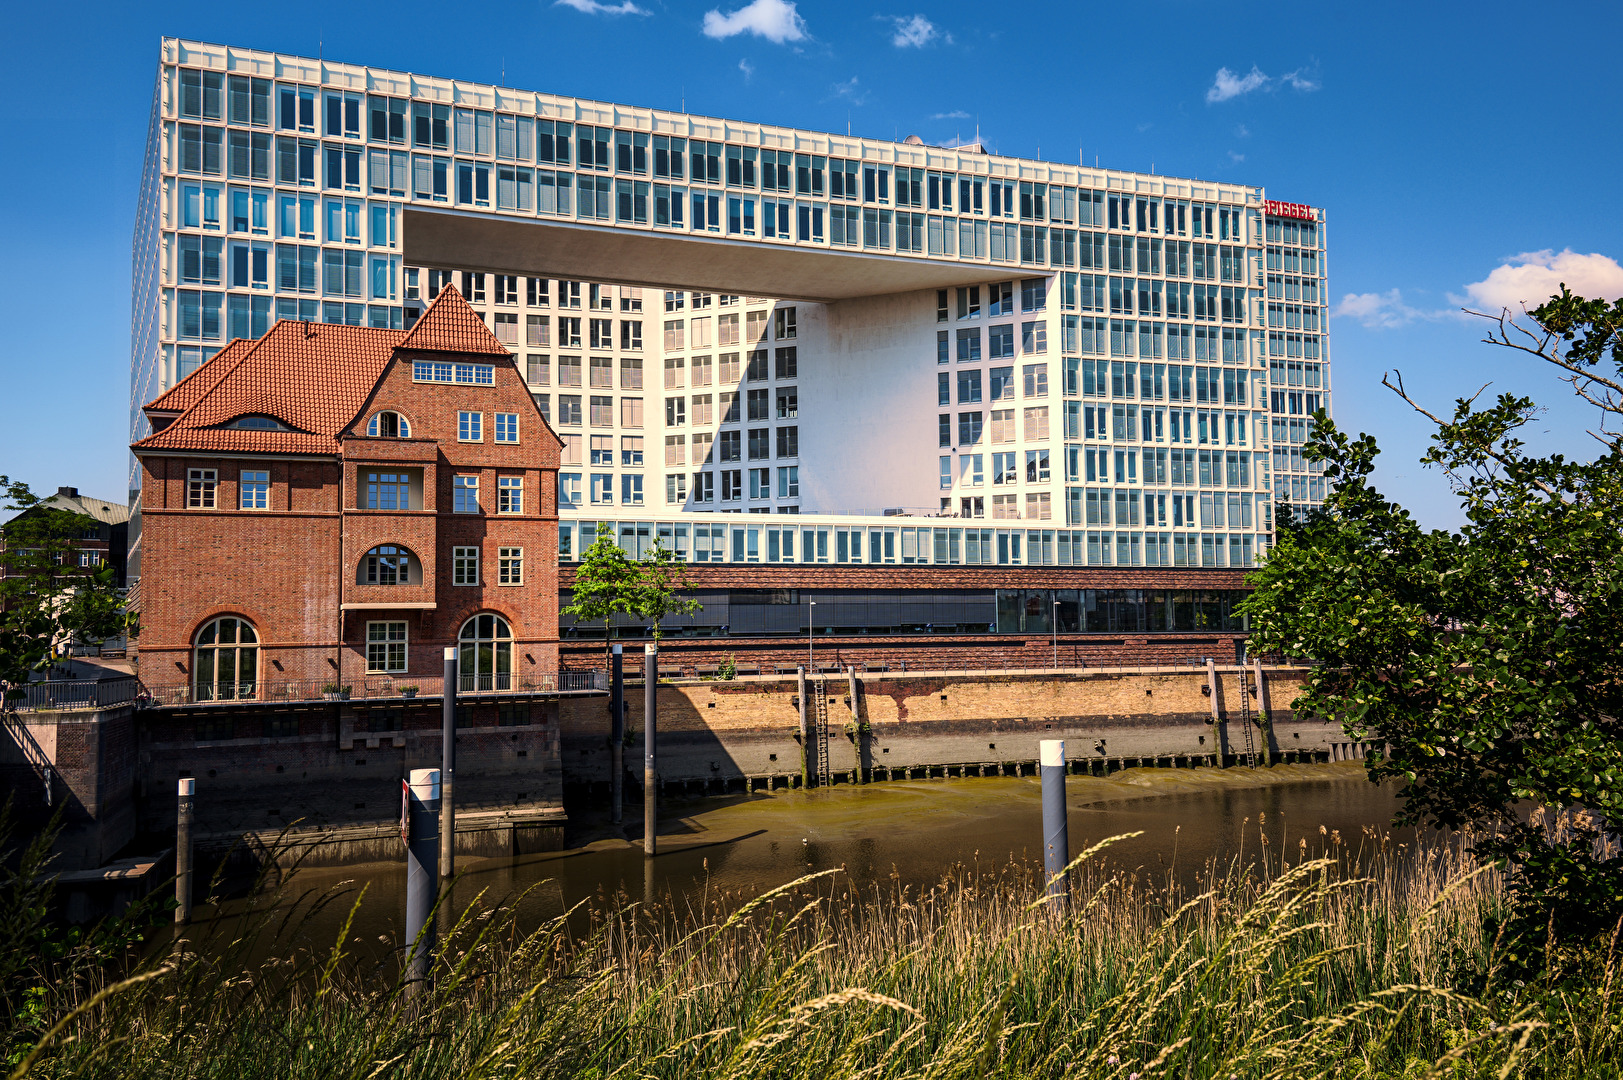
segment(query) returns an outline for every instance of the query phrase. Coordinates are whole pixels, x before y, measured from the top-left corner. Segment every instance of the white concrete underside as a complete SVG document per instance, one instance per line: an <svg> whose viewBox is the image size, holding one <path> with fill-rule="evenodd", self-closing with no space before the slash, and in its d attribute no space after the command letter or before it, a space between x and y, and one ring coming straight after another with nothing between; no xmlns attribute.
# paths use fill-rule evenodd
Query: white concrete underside
<svg viewBox="0 0 1623 1080"><path fill-rule="evenodd" d="M657 288L672 287L823 303L858 298L1007 280L1021 272L1015 267L874 254L853 250L811 248L690 233L673 234L546 220L525 220L479 213L408 208L403 209L404 258L408 264L454 270L479 270Z"/></svg>

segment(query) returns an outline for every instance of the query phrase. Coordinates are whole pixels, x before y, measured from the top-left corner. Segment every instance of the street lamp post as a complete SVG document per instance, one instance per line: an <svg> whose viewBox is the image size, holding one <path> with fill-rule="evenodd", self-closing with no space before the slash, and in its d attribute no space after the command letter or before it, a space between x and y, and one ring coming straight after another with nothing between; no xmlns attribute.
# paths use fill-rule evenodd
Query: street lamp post
<svg viewBox="0 0 1623 1080"><path fill-rule="evenodd" d="M1057 630L1060 601L1054 600L1052 603L1052 620L1051 627L1053 638L1053 666L1057 671Z"/></svg>
<svg viewBox="0 0 1623 1080"><path fill-rule="evenodd" d="M808 600L808 677L813 676L815 669L813 663L813 649L814 643L813 620L814 613L811 609L816 606L816 602Z"/></svg>

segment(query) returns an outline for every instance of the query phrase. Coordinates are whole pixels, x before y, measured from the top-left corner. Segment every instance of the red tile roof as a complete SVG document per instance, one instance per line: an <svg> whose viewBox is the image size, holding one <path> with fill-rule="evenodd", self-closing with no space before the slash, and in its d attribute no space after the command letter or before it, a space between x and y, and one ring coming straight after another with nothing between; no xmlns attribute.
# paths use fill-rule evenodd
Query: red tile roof
<svg viewBox="0 0 1623 1080"><path fill-rule="evenodd" d="M193 406L207 394L256 343L253 339L238 338L233 340L213 357L182 379L167 391L143 407L144 411L172 412L179 413Z"/></svg>
<svg viewBox="0 0 1623 1080"><path fill-rule="evenodd" d="M404 349L504 356L512 355L496 338L480 316L454 287L447 286L443 289L417 322L402 344Z"/></svg>
<svg viewBox="0 0 1623 1080"><path fill-rule="evenodd" d="M404 331L280 320L265 336L228 358L226 349L159 400L165 400L209 369L212 384L199 383L195 399L185 404L185 411L170 426L134 444L135 450L154 449L339 454L338 435L355 419L395 352L407 335ZM221 426L245 415L267 415L296 430L279 431L228 429Z"/></svg>

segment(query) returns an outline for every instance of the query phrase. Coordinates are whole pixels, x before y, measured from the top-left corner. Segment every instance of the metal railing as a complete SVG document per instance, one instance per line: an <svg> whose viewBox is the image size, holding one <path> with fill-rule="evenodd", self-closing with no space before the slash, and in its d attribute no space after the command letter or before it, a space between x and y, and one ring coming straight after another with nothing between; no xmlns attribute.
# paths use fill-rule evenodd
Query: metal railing
<svg viewBox="0 0 1623 1080"><path fill-rule="evenodd" d="M33 737L27 726L8 708L0 712L4 726L43 786L43 802L48 807L53 805L53 779L55 775L54 762Z"/></svg>
<svg viewBox="0 0 1623 1080"><path fill-rule="evenodd" d="M102 680L46 681L10 685L5 690L6 705L18 711L94 710L132 702L138 699L141 690L139 680L132 677Z"/></svg>
<svg viewBox="0 0 1623 1080"><path fill-rule="evenodd" d="M322 701L440 699L443 680L369 676L336 682L331 680L284 680L237 683L177 684L145 688L151 704L162 706L253 703L260 704L290 704ZM601 670L552 673L459 676L458 694L476 697L488 696L607 692L607 674Z"/></svg>
<svg viewBox="0 0 1623 1080"><path fill-rule="evenodd" d="M1069 659L1062 656L1058 665L1021 663L988 663L983 660L947 661L847 661L840 663L817 661L807 676L842 674L852 666L859 674L980 676L987 675L1029 675L1089 673L1104 674L1157 675L1204 672L1205 656L1142 664L1111 664ZM721 664L689 664L662 666L661 679L721 679ZM767 662L758 664L736 664L732 677L794 677L799 665ZM1292 661L1266 657L1261 662L1265 669L1315 667L1311 661ZM1220 672L1250 670L1249 662L1243 666L1224 659L1215 665ZM639 681L640 675L628 671L627 682Z"/></svg>

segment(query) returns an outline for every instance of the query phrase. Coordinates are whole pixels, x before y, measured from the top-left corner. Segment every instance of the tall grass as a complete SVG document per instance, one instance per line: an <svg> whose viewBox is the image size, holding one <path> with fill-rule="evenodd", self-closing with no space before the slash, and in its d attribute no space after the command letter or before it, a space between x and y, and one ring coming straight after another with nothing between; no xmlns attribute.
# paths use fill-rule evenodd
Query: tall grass
<svg viewBox="0 0 1623 1080"><path fill-rule="evenodd" d="M362 943L348 923L329 953L286 950L300 917L350 897L266 895L219 939L160 950L127 985L80 980L53 990L54 1016L64 1022L12 1076L227 1077L667 1077L697 1078L1077 1077L1571 1077L1616 1074L1623 1063L1609 957L1593 990L1565 1000L1498 980L1491 927L1502 906L1502 881L1458 843L1440 841L1402 852L1370 833L1356 858L1335 835L1296 841L1288 854L1259 826L1262 861L1208 867L1198 880L1118 871L1096 847L1071 867L1073 901L1064 910L1041 901L1042 883L1029 867L960 868L924 892L896 885L857 897L834 871L810 876L742 904L715 896L682 910L627 904L566 916L521 933L508 907L476 899L441 937L433 984L414 994L399 983L395 961L361 960ZM245 958L281 950L286 959L250 965Z"/></svg>

